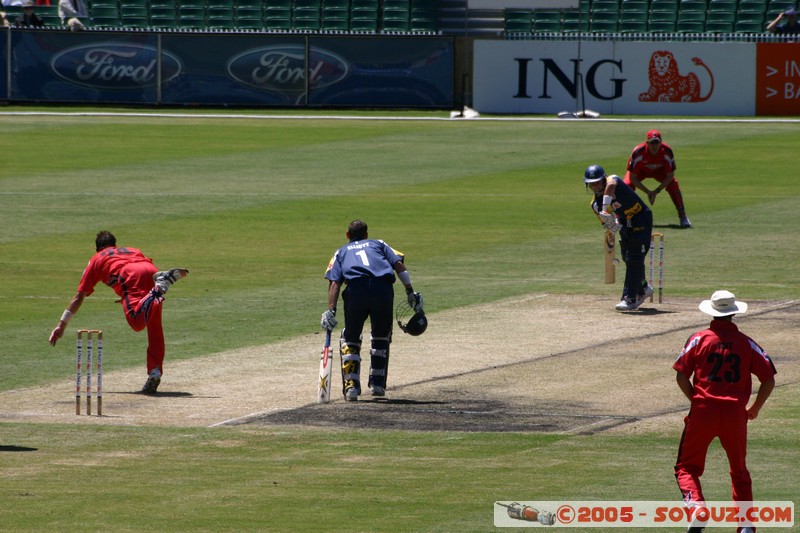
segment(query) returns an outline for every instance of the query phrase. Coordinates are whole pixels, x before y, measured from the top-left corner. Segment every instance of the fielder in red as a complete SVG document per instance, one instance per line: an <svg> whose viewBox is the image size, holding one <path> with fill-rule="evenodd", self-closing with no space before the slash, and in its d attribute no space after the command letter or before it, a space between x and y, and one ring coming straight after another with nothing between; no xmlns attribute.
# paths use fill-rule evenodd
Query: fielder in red
<svg viewBox="0 0 800 533"><path fill-rule="evenodd" d="M685 427L680 443L675 470L676 479L687 506L694 507L704 500L700 480L704 470L707 449L714 438L718 438L728 458L732 488L732 497L735 502L751 502L753 498L751 478L746 463L748 421L756 418L774 388L776 370L769 356L753 339L740 332L732 321L733 315L747 312L747 304L736 300L734 294L725 290L715 292L710 299L702 301L698 309L713 317L710 328L691 335L673 366L679 388L691 402L690 412L685 418ZM756 397L751 406L747 407L752 391L752 374L756 375L760 383ZM755 527L738 527L737 532L755 532ZM694 533L703 532L703 526L691 526L688 531Z"/></svg>
<svg viewBox="0 0 800 533"><path fill-rule="evenodd" d="M635 190L639 188L647 194L649 202L654 205L657 195L666 189L669 194L678 213L681 227L691 228L692 224L686 215L685 207L679 184L675 176L676 165L673 151L670 146L662 141L661 133L657 130L650 130L646 135L646 141L638 145L633 149L627 165L627 170L624 180L625 184ZM641 184L645 178L652 178L659 182L658 188L651 190Z"/></svg>
<svg viewBox="0 0 800 533"><path fill-rule="evenodd" d="M96 237L96 254L92 257L83 273L76 293L49 338L50 344L54 346L63 335L68 323L81 306L84 299L92 294L97 283L101 282L111 287L119 297L128 323L135 332L147 329L148 340L147 355L147 366L148 378L141 392L152 395L157 391L163 371L162 367L165 355L165 344L162 325L162 307L165 294L173 283L188 274L188 270L177 268L159 272L150 258L145 257L140 250L128 247L117 247L115 235L107 231L100 231Z"/></svg>

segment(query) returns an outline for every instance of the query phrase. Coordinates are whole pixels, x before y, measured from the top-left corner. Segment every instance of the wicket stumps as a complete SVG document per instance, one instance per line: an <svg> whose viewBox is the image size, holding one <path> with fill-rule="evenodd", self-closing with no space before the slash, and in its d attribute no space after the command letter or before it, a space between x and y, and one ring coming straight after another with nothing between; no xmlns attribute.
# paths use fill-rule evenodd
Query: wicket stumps
<svg viewBox="0 0 800 533"><path fill-rule="evenodd" d="M91 400L92 396L92 369L93 347L93 335L96 335L97 340L96 381L97 416L102 416L102 373L103 351L103 330L98 330L81 329L77 331L76 376L76 415L81 415L82 370L83 342L83 336L86 335L86 356L85 363L86 383L85 387L86 401L86 414L91 416L92 412Z"/></svg>
<svg viewBox="0 0 800 533"><path fill-rule="evenodd" d="M663 298L664 276L664 234L659 232L652 232L649 254L649 283L651 287L654 286L655 243L658 238L659 244L658 273L658 303L662 303ZM653 294L650 297L650 302L653 302Z"/></svg>

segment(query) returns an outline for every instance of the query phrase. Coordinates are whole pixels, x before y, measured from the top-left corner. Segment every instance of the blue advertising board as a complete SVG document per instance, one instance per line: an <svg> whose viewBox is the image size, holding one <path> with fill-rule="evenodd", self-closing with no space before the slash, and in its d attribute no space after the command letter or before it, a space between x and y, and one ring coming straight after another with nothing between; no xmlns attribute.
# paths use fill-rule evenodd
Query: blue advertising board
<svg viewBox="0 0 800 533"><path fill-rule="evenodd" d="M156 36L139 33L70 32L39 30L15 30L11 34L11 72L8 98L12 100L31 101L106 103L155 103L158 80ZM169 60L162 59L162 63L169 64Z"/></svg>
<svg viewBox="0 0 800 533"><path fill-rule="evenodd" d="M4 98L10 101L30 101L232 106L317 107L449 108L453 106L454 44L450 37L344 36L279 35L226 33L76 32L13 29L10 41L10 64L4 65L7 80Z"/></svg>

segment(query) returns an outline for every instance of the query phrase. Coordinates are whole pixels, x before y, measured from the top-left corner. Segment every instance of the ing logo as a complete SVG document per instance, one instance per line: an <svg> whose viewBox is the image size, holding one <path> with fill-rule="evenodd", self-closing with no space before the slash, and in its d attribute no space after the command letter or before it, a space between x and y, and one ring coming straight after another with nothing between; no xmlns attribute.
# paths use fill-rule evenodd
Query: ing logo
<svg viewBox="0 0 800 533"><path fill-rule="evenodd" d="M691 58L694 64L705 69L710 79L710 86L706 95L701 95L701 86L700 79L694 71L684 75L680 74L677 62L673 54L669 51L655 51L651 56L648 69L648 77L650 85L648 91L639 95L639 102L689 102L694 103L707 101L714 92L714 77L711 71L699 57Z"/></svg>

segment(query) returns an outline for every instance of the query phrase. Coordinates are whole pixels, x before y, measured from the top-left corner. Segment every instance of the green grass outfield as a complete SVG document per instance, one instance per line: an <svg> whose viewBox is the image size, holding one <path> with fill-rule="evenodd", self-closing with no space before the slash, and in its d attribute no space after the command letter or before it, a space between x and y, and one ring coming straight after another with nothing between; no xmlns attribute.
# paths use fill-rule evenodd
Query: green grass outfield
<svg viewBox="0 0 800 533"><path fill-rule="evenodd" d="M0 115L3 152L0 179L0 326L2 333L0 390L7 391L65 379L74 369L73 343L68 338L52 349L46 339L75 290L99 229L112 229L121 244L139 247L162 267L186 266L193 278L174 292L164 309L169 361L281 340L316 330L326 299L323 271L353 217L368 220L371 235L407 253L414 286L424 294L428 314L532 292L609 295L609 310L619 289L602 285L601 237L582 183L583 169L593 162L622 175L630 150L655 126L676 152L679 179L694 230L680 231L670 197L661 194L654 208L656 224L667 233L667 294L700 298L723 286L742 299L798 299L797 253L799 248L798 123L682 121L438 121L330 120ZM507 499L672 499L677 491L670 474L678 435L632 437L462 433L344 432L237 427L202 430L0 423L0 447L36 451L0 454L0 531L289 531L491 531L493 501ZM799 494L797 385L778 390L762 415L778 422L753 427L751 461L759 499L787 500ZM100 286L71 325L103 328L113 351L108 370L142 366L145 338L129 331L111 291ZM726 490L709 496L727 500L725 465L710 466L705 478Z"/></svg>

